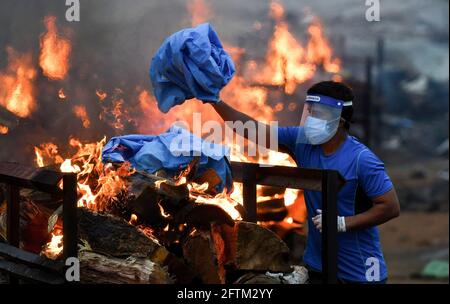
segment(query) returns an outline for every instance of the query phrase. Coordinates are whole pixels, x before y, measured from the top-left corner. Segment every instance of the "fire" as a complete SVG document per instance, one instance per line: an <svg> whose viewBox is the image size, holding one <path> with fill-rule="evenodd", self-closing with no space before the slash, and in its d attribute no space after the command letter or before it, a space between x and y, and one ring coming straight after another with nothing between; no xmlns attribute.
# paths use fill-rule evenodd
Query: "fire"
<svg viewBox="0 0 450 304"><path fill-rule="evenodd" d="M286 206L290 206L294 204L298 196L300 191L295 189L288 189L290 188L286 189L284 196L284 201Z"/></svg>
<svg viewBox="0 0 450 304"><path fill-rule="evenodd" d="M80 167L76 165L72 165L72 163L71 159L67 159L61 164L60 169L61 172L72 173L78 173L81 171Z"/></svg>
<svg viewBox="0 0 450 304"><path fill-rule="evenodd" d="M66 98L66 95L63 89L61 88L58 92L58 96L63 102Z"/></svg>
<svg viewBox="0 0 450 304"><path fill-rule="evenodd" d="M247 63L247 69L246 73L251 73L254 81L258 83L282 86L287 94L292 94L296 90L297 85L305 82L314 76L318 66L322 66L326 72L333 73L338 73L340 70L340 63L339 59L333 59L332 49L324 35L321 23L316 17L308 29L310 38L305 48L290 31L288 23L284 19L284 9L280 3L273 1L271 4L270 16L276 21L274 32L269 42L265 65L260 67L254 62Z"/></svg>
<svg viewBox="0 0 450 304"><path fill-rule="evenodd" d="M87 113L86 107L83 105L77 105L73 107L73 111L76 117L78 117L82 122L84 128L89 128L90 126L90 121L88 116Z"/></svg>
<svg viewBox="0 0 450 304"><path fill-rule="evenodd" d="M61 163L64 161L62 157L58 155L58 148L56 144L52 143L43 143L38 147L34 147L35 154L36 158L35 158L37 166L40 167L44 167L45 163L44 159L50 160L49 161L49 162L57 164Z"/></svg>
<svg viewBox="0 0 450 304"><path fill-rule="evenodd" d="M190 193L191 198L195 199L195 202L199 203L215 205L221 207L225 211L235 220L241 220L242 218L240 214L236 208L235 208L239 203L226 194L226 192L221 193L214 196L209 195L201 191L198 193L193 192L192 190L195 189L200 190L207 189L208 185L206 183L202 185L196 185L194 189L194 187L192 189Z"/></svg>
<svg viewBox="0 0 450 304"><path fill-rule="evenodd" d="M193 183L189 184L188 187L190 191L201 192L205 192L207 191L209 187L209 183L207 182L206 182L202 184Z"/></svg>
<svg viewBox="0 0 450 304"><path fill-rule="evenodd" d="M158 203L158 204L160 211L161 215L165 218L167 218L171 216L165 212L163 207L162 207L160 203Z"/></svg>
<svg viewBox="0 0 450 304"><path fill-rule="evenodd" d="M7 126L0 124L0 135L5 135L9 132L9 128Z"/></svg>
<svg viewBox="0 0 450 304"><path fill-rule="evenodd" d="M190 16L190 18L191 26L195 26L205 22L211 19L213 15L212 11L209 4L205 3L205 1L203 0L189 0L187 3L187 10Z"/></svg>
<svg viewBox="0 0 450 304"><path fill-rule="evenodd" d="M308 43L307 50L307 61L317 64L322 64L326 72L333 73L338 73L340 70L340 60L331 58L333 57L332 50L329 44L324 35L322 26L317 18L315 18L314 22L309 26L308 31L311 37Z"/></svg>
<svg viewBox="0 0 450 304"><path fill-rule="evenodd" d="M77 151L70 158L64 159L59 155L57 146L53 144L44 144L39 147L35 147L36 162L39 167L44 166L44 156L51 161L48 163L60 164L60 172L66 172L77 173L78 184L77 185L79 195L78 204L79 207L83 206L96 210L102 210L109 200L114 200L117 195L128 187L125 177L131 175L134 171L129 163L124 163L116 168L109 164L103 164L101 160L101 152L106 141L106 136L101 141L93 143L83 143L77 139L73 138L69 141L69 145Z"/></svg>
<svg viewBox="0 0 450 304"><path fill-rule="evenodd" d="M123 119L123 108L124 100L122 99L118 99L120 100L114 100L113 103L112 111L111 112L115 119L115 123L114 121L113 126L115 129L122 129L124 128Z"/></svg>
<svg viewBox="0 0 450 304"><path fill-rule="evenodd" d="M51 259L56 259L62 253L63 249L63 237L62 232L53 232L52 235L51 241L48 243L46 245L42 252L45 256Z"/></svg>
<svg viewBox="0 0 450 304"><path fill-rule="evenodd" d="M131 225L136 225L137 223L138 218L136 214L132 214L130 218L129 223Z"/></svg>
<svg viewBox="0 0 450 304"><path fill-rule="evenodd" d="M40 49L39 64L42 69L44 75L49 78L55 80L60 80L64 79L68 72L69 68L69 58L71 51L71 45L68 40L59 36L56 25L56 17L52 16L47 16L44 20L44 22L47 32L40 37Z"/></svg>
<svg viewBox="0 0 450 304"><path fill-rule="evenodd" d="M101 100L101 102L106 99L107 95L107 93L101 90L96 90L96 94L99 99L100 102Z"/></svg>
<svg viewBox="0 0 450 304"><path fill-rule="evenodd" d="M112 96L111 101L106 102L102 102L101 106L102 110L99 115L99 119L106 122L114 129L119 131L123 131L127 123L134 125L137 125L135 120L130 113L129 109L126 107L124 107L125 103L125 100L123 96L123 90L116 88ZM104 95L106 99L106 93L98 95L100 99Z"/></svg>
<svg viewBox="0 0 450 304"><path fill-rule="evenodd" d="M33 67L31 53L23 54L16 53L11 47L7 47L8 65L4 71L0 71L0 106L4 107L11 112L20 117L27 117L36 109L36 103L34 93L33 83L36 77L36 71Z"/></svg>

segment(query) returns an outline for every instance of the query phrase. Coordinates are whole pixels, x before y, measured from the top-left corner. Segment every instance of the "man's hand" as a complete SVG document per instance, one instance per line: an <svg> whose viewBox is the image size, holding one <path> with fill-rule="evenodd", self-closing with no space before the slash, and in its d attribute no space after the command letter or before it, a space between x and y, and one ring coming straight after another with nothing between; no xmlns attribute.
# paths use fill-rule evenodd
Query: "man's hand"
<svg viewBox="0 0 450 304"><path fill-rule="evenodd" d="M317 209L317 215L312 218L312 220L316 228L322 233L322 211L321 209ZM338 232L344 232L346 231L346 227L345 218L342 216L338 216L337 218Z"/></svg>

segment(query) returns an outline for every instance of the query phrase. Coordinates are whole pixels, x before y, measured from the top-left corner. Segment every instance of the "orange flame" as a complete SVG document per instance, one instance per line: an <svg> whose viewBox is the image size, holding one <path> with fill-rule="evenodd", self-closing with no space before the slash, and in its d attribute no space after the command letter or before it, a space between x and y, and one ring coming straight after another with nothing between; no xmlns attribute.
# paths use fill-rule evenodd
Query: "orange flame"
<svg viewBox="0 0 450 304"><path fill-rule="evenodd" d="M44 166L43 154L50 160L49 163L61 164L60 167L61 172L70 172L77 173L78 181L78 194L79 192L78 206L82 206L98 210L104 208L108 200L113 199L121 191L127 188L127 183L124 177L128 176L134 172L129 163L125 163L115 169L110 165L103 164L101 160L101 152L106 141L106 136L100 142L83 144L79 140L74 138L70 139L69 144L71 147L77 150L72 157L64 160L58 153L58 149L56 145L52 144L44 144L39 147L35 147L36 162L40 167Z"/></svg>
<svg viewBox="0 0 450 304"><path fill-rule="evenodd" d="M77 105L73 107L73 111L77 118L79 118L82 122L84 128L89 128L90 126L90 121L88 116L87 113L86 107L83 105Z"/></svg>
<svg viewBox="0 0 450 304"><path fill-rule="evenodd" d="M136 214L131 214L131 216L129 222L130 225L136 225L137 223L138 218Z"/></svg>
<svg viewBox="0 0 450 304"><path fill-rule="evenodd" d="M53 143L43 143L38 147L34 147L35 154L36 158L36 163L38 167L44 167L45 165L44 159L47 159L49 162L58 164L63 162L63 158L59 156L58 151L58 147Z"/></svg>
<svg viewBox="0 0 450 304"><path fill-rule="evenodd" d="M52 233L52 237L50 242L46 244L46 245L42 252L47 258L53 259L57 259L61 254L63 250L63 238L62 231L56 231Z"/></svg>
<svg viewBox="0 0 450 304"><path fill-rule="evenodd" d="M100 102L101 100L101 102L107 97L107 93L101 90L96 90L96 94L99 99Z"/></svg>
<svg viewBox="0 0 450 304"><path fill-rule="evenodd" d="M99 119L106 122L113 128L117 130L121 131L125 128L125 124L129 123L133 125L137 125L135 119L131 116L128 108L124 107L125 101L123 97L123 90L116 88L114 94L112 95L111 102L106 103L106 102L101 105L102 110L99 115Z"/></svg>
<svg viewBox="0 0 450 304"><path fill-rule="evenodd" d="M0 135L5 135L9 132L9 128L7 126L0 124Z"/></svg>
<svg viewBox="0 0 450 304"><path fill-rule="evenodd" d="M326 72L333 73L338 73L340 70L340 59L333 59L332 50L329 44L324 35L323 31L322 26L317 18L315 18L314 22L309 26L308 31L311 37L308 43L307 50L307 61L313 63L322 65Z"/></svg>
<svg viewBox="0 0 450 304"><path fill-rule="evenodd" d="M4 107L11 112L20 117L27 117L35 110L36 106L34 95L33 82L36 76L36 71L33 67L32 62L32 57L31 53L20 55L15 52L12 48L8 47L7 51L9 63L5 71L0 71L0 106Z"/></svg>
<svg viewBox="0 0 450 304"><path fill-rule="evenodd" d="M338 73L340 70L340 60L333 58L332 50L327 40L324 35L322 27L318 18L315 18L313 23L308 27L308 31L310 38L305 48L289 30L289 26L284 19L284 9L278 1L272 1L271 6L270 15L276 22L273 35L269 42L269 47L266 56L266 62L264 66L260 67L254 62L247 63L247 68L246 73L249 73L257 83L284 86L284 89L287 94L293 94L298 85L310 79L314 76L318 66L321 66L327 73Z"/></svg>
<svg viewBox="0 0 450 304"><path fill-rule="evenodd" d="M62 101L66 99L66 95L63 89L61 88L58 92L58 96Z"/></svg>
<svg viewBox="0 0 450 304"><path fill-rule="evenodd" d="M59 36L56 25L56 17L52 16L47 16L44 20L44 22L47 32L40 37L40 51L39 64L43 71L43 74L47 77L54 80L60 80L64 79L68 72L69 68L69 58L71 51L71 45L68 40Z"/></svg>

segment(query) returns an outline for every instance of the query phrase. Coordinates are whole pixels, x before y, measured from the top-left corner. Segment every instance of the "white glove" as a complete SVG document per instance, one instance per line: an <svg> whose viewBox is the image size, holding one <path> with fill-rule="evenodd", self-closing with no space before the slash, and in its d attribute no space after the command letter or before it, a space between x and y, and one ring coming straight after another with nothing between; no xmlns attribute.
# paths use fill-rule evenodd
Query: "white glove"
<svg viewBox="0 0 450 304"><path fill-rule="evenodd" d="M317 209L317 215L312 218L312 220L316 228L321 232L322 232L322 211L321 209ZM337 228L338 232L345 232L346 230L345 217L341 216L338 216L337 219Z"/></svg>

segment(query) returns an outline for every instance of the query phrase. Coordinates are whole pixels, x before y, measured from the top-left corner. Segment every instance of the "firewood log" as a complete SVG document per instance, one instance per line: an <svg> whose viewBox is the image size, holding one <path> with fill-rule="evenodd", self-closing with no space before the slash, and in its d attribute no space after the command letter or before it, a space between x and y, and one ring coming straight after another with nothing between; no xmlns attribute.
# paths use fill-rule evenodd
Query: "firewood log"
<svg viewBox="0 0 450 304"><path fill-rule="evenodd" d="M149 257L160 254L166 255L167 253L164 247L161 246L156 239L152 239L143 233L136 227L128 223L124 220L104 213L98 213L85 208L78 208L78 226L79 238L88 242L93 250L93 251L117 257L127 257L133 255L139 257Z"/></svg>
<svg viewBox="0 0 450 304"><path fill-rule="evenodd" d="M79 238L88 243L92 251L101 254L117 258L125 258L132 256L139 258L148 258L153 262L163 266L167 266L170 274L174 276L177 283L187 283L191 282L194 276L190 268L185 265L184 262L172 254L155 239L149 235L144 233L137 227L130 224L124 220L107 214L95 212L85 208L78 208L78 230Z"/></svg>
<svg viewBox="0 0 450 304"><path fill-rule="evenodd" d="M234 283L235 284L281 284L281 283L277 278L271 277L261 273L257 273L249 272L250 273L246 273L237 279Z"/></svg>
<svg viewBox="0 0 450 304"><path fill-rule="evenodd" d="M195 230L186 240L183 245L183 254L188 264L193 270L196 276L205 284L221 284L225 283L225 269L219 259L220 254L217 251L209 231Z"/></svg>
<svg viewBox="0 0 450 304"><path fill-rule="evenodd" d="M278 236L271 231L254 223L241 221L236 223L235 227L231 229L223 225L219 226L215 225L212 230L215 239L221 237L226 245L224 257L224 263L228 268L232 268L236 270L259 271L266 271L287 273L292 271L289 255L289 248Z"/></svg>
<svg viewBox="0 0 450 304"><path fill-rule="evenodd" d="M80 275L81 283L110 284L166 284L173 283L173 280L170 276L166 268L161 266L147 258L128 257L127 259L116 258L89 251L82 251L79 253L80 267Z"/></svg>
<svg viewBox="0 0 450 304"><path fill-rule="evenodd" d="M205 283L224 283L229 273L238 272L264 272L268 271L276 273L291 273L293 269L290 262L289 255L289 248L279 237L269 230L253 223L243 222L236 222L233 228L225 224L212 224L210 231L202 230L196 230L187 237L183 244L183 254L188 263L200 279ZM266 278L267 283L273 281L271 278Z"/></svg>

